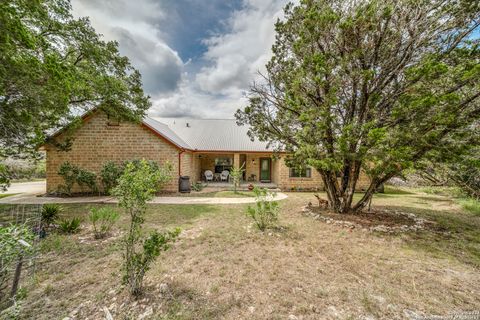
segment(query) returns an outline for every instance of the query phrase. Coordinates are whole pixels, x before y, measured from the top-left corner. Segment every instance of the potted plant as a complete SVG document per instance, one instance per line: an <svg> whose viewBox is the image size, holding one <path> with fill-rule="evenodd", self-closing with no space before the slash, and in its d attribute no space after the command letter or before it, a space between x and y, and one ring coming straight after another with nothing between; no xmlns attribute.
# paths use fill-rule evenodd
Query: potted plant
<svg viewBox="0 0 480 320"><path fill-rule="evenodd" d="M248 186L248 190L251 191L254 189L254 185L253 184L249 184Z"/></svg>

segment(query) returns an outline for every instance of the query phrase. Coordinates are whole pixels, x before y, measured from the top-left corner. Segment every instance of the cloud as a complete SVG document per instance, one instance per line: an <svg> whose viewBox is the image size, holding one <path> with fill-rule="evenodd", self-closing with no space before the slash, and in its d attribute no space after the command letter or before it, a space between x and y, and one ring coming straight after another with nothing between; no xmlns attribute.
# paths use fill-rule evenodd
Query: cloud
<svg viewBox="0 0 480 320"><path fill-rule="evenodd" d="M227 22L231 29L230 33L216 35L203 41L209 47L203 58L210 64L202 68L196 76L196 81L202 90L209 92L226 94L241 90L246 90L256 76L257 71L264 71L264 66L271 56L270 49L275 37L274 24L277 19L282 16L284 6L286 1L271 0L267 1L248 0L243 9L235 12Z"/></svg>
<svg viewBox="0 0 480 320"><path fill-rule="evenodd" d="M102 1L90 0L74 0L72 4L75 16L89 16L91 21L97 32L102 33L107 40L118 40L121 54L128 56L132 63L141 73L145 91L151 95L163 94L177 90L180 83L184 65L177 52L167 45L163 39L165 35L159 27L165 19L165 14L157 3L151 0L106 0Z"/></svg>
<svg viewBox="0 0 480 320"><path fill-rule="evenodd" d="M216 0L203 1L189 0L162 1L157 0L72 0L75 16L89 16L96 31L103 34L107 40L118 40L121 53L128 56L134 66L140 70L146 92L152 96L152 107L149 111L149 115L165 117L224 118L232 118L235 111L247 103L245 93L271 56L270 49L274 39L274 23L278 17L282 17L282 8L289 0L236 0L232 1Z"/></svg>

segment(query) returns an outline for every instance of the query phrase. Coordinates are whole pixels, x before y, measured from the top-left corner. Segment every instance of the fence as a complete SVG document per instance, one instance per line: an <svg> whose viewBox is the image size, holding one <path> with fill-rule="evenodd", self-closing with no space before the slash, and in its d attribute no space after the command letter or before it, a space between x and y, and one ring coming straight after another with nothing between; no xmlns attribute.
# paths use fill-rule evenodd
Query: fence
<svg viewBox="0 0 480 320"><path fill-rule="evenodd" d="M36 262L37 257L39 236L42 230L41 223L41 205L0 205L0 228L1 232L0 245L0 310L9 306L15 301L15 297L20 284L35 274ZM25 238L22 229L28 236Z"/></svg>

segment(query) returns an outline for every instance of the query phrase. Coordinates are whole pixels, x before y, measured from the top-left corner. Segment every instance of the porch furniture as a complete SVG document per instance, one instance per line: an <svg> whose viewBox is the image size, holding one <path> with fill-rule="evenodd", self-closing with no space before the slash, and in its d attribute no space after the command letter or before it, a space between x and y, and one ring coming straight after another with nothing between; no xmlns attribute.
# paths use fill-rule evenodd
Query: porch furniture
<svg viewBox="0 0 480 320"><path fill-rule="evenodd" d="M214 173L214 181L220 181L220 173Z"/></svg>
<svg viewBox="0 0 480 320"><path fill-rule="evenodd" d="M247 181L251 182L255 182L256 180L256 176L255 174L251 174L248 178Z"/></svg>
<svg viewBox="0 0 480 320"><path fill-rule="evenodd" d="M229 173L229 171L227 170L223 170L225 171L222 171L220 175L221 181L228 181Z"/></svg>
<svg viewBox="0 0 480 320"><path fill-rule="evenodd" d="M213 181L213 174L211 170L206 170L204 173L206 181L208 182L209 181Z"/></svg>

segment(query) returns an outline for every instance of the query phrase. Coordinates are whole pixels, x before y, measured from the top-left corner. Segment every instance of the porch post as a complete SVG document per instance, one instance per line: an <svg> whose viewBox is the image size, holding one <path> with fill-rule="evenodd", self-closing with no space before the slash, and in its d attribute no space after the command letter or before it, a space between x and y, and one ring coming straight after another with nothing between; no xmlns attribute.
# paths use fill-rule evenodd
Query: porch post
<svg viewBox="0 0 480 320"><path fill-rule="evenodd" d="M238 153L234 153L234 155L233 164L234 168L239 168L240 166L240 154Z"/></svg>

